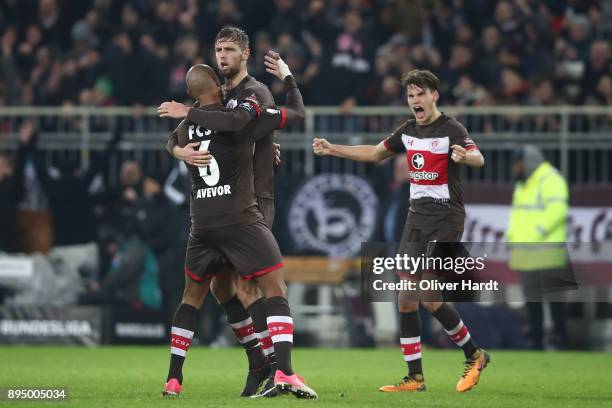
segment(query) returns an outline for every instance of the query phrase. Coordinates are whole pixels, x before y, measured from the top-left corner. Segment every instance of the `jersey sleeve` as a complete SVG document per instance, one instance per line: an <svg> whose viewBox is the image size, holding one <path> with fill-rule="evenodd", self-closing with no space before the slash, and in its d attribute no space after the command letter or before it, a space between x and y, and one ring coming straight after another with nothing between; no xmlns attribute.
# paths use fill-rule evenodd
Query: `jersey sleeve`
<svg viewBox="0 0 612 408"><path fill-rule="evenodd" d="M186 123L184 119L171 134L168 139L166 145L166 149L170 155L173 155L173 151L174 147L179 145L179 135L180 133L185 131Z"/></svg>
<svg viewBox="0 0 612 408"><path fill-rule="evenodd" d="M262 113L261 104L259 99L255 93L253 93L248 96L238 101L237 108L235 109L241 109L245 111L250 115L251 119L258 117Z"/></svg>
<svg viewBox="0 0 612 408"><path fill-rule="evenodd" d="M383 143L386 149L394 153L401 153L406 151L405 145L403 143L401 138L402 134L403 126L398 127L390 136L383 140Z"/></svg>
<svg viewBox="0 0 612 408"><path fill-rule="evenodd" d="M302 122L305 116L305 109L301 93L292 75L286 77L284 82L288 105L286 108L268 108L262 111L256 123L255 140L260 139L257 135L266 136L266 132L282 129L288 124L296 124Z"/></svg>
<svg viewBox="0 0 612 408"><path fill-rule="evenodd" d="M287 124L287 111L284 107L280 109L276 108L269 108L262 111L260 116L254 124L253 130L251 133L256 141L266 136L271 132L275 130L281 129Z"/></svg>
<svg viewBox="0 0 612 408"><path fill-rule="evenodd" d="M466 128L462 124L455 120L451 128L450 136L451 142L451 146L456 144L466 149L466 151L479 150L477 146L470 136Z"/></svg>
<svg viewBox="0 0 612 408"><path fill-rule="evenodd" d="M234 132L243 129L254 117L250 112L242 108L230 109L224 108L215 111L199 109L194 107L189 110L186 119L188 122L197 124L207 129L222 132Z"/></svg>

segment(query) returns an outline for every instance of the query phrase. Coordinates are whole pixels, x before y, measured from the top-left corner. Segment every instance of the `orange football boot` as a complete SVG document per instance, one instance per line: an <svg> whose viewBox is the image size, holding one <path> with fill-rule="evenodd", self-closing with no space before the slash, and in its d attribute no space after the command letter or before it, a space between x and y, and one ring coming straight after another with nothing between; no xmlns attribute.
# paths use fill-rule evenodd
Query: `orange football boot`
<svg viewBox="0 0 612 408"><path fill-rule="evenodd" d="M482 349L479 349L476 356L464 362L464 371L460 379L457 384L456 389L459 392L463 392L471 390L478 382L482 371L484 370L490 361L490 357L486 351Z"/></svg>
<svg viewBox="0 0 612 408"><path fill-rule="evenodd" d="M396 384L383 386L379 388L379 391L384 392L400 392L421 391L426 391L426 386L422 377L420 379L416 379L410 376L405 376L402 381Z"/></svg>

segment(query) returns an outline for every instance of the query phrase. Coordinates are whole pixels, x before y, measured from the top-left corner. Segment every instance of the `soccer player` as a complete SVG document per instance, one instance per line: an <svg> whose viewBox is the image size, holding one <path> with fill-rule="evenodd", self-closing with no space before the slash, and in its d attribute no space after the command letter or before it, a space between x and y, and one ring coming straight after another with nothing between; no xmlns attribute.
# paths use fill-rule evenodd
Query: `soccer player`
<svg viewBox="0 0 612 408"><path fill-rule="evenodd" d="M483 157L463 126L456 120L440 112L437 108L439 80L432 72L424 70L412 70L402 76L402 86L406 88L408 104L415 118L407 120L387 138L377 145L347 146L332 144L325 139L314 138L313 149L316 155L330 155L358 161L378 162L394 154L405 153L409 166L410 204L407 218L399 249L413 258L426 254L431 242L460 242L464 225L465 212L462 200L461 164L478 167L485 165ZM478 348L454 307L448 303L414 299L414 293L403 291L398 295L398 306L400 314L400 341L404 357L408 367L408 374L398 384L383 386L379 390L385 392L412 391L422 391L426 389L421 361L420 324L418 309L420 303L440 322L454 343L463 349L466 359L463 373L456 387L457 391L467 391L476 385L482 371L490 360L487 352Z"/></svg>
<svg viewBox="0 0 612 408"><path fill-rule="evenodd" d="M229 112L224 112L226 120L212 123L207 120L212 113L197 109L175 102L164 102L158 109L160 116L181 119L186 117L189 121L212 130L238 131L248 125L261 111L274 106L274 100L268 88L248 74L247 63L250 53L248 35L241 29L234 27L225 27L216 35L215 48L216 61L220 72L225 79L223 90L223 100L227 108L236 108ZM244 342L236 328L234 332L246 350L250 368L242 396L252 396L264 380L269 379L261 390L260 396L275 396L274 377L276 369L274 346L267 328L265 306L261 292L253 282L240 279L238 274L229 272L219 276L229 279L233 276L238 289L237 293L223 291L220 287L231 287L227 284L219 287L213 281L212 292L223 307L229 321L235 328L251 320L261 350L269 363L261 368L256 348L250 348L250 342ZM269 132L257 138L253 160L255 189L259 210L263 215L265 223L271 230L274 218L274 173L272 164L274 159L273 134ZM201 166L205 151L195 151L193 147L188 145L183 148L173 148L173 155L177 158ZM279 77L279 66L288 69L281 59L277 66L274 59L279 60L278 54L271 52L267 57L267 71ZM239 316L245 316L245 309L250 316L246 322L238 321ZM217 122L222 126L214 127Z"/></svg>
<svg viewBox="0 0 612 408"><path fill-rule="evenodd" d="M286 288L281 270L283 264L278 246L270 230L265 224L256 204L253 179L253 144L258 137L263 137L274 129L283 127L287 122L303 119L303 103L292 75L285 77L290 109L267 109L257 113L258 119L239 131L229 132L216 132L184 120L171 136L168 146L176 145L183 147L195 141L210 153L210 164L202 168L188 164L193 183L190 210L192 223L185 263L186 285L182 304L178 308L173 322L170 370L164 393L178 395L182 388L182 365L194 331L198 312L209 288L212 277L222 268L226 258L232 264L244 279L255 281L265 297L265 310L268 330L277 353L277 368L273 382L279 391L292 393L299 398L317 398L317 394L294 373L291 364L291 353L293 334L293 323L285 292ZM220 85L213 69L203 64L191 68L186 77L189 92L199 103L201 110L214 114L206 118L213 127L233 126L226 122L228 110L222 112ZM248 314L243 317L242 324L232 326L243 341L257 344L252 327L248 328ZM233 296L231 279L229 287L219 283L219 288ZM221 281L229 282L220 275Z"/></svg>

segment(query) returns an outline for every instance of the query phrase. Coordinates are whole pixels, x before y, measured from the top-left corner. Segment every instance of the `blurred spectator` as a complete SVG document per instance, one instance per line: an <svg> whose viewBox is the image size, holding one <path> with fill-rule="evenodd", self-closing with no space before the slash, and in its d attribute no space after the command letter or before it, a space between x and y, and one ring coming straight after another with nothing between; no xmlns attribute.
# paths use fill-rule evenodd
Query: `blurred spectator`
<svg viewBox="0 0 612 408"><path fill-rule="evenodd" d="M153 252L136 236L129 232L132 225L127 224L122 227L123 232L115 231L106 231L105 235L102 240L103 255L108 259L108 267L100 283L90 282L89 292L81 296L80 303L85 304L127 304L137 308L147 307L155 309L161 309L161 291L159 287L158 268Z"/></svg>
<svg viewBox="0 0 612 408"><path fill-rule="evenodd" d="M159 268L159 277L164 309L169 318L180 302L181 286L183 282L182 265L184 250L182 243L177 237L182 236L187 229L185 225L179 221L181 217L178 212L185 210L174 208L162 190L163 178L159 173L153 173L146 176L143 181L142 196L135 202L133 214L138 232L141 239L154 254Z"/></svg>
<svg viewBox="0 0 612 408"><path fill-rule="evenodd" d="M302 31L300 11L295 0L274 0L276 12L271 20L269 28L270 33L274 38L281 34L289 34L295 38L299 37Z"/></svg>
<svg viewBox="0 0 612 408"><path fill-rule="evenodd" d="M325 102L333 104L340 104L343 111L347 112L363 98L366 85L372 71L373 53L373 47L363 26L363 20L358 11L350 10L343 16L343 29L334 40L331 47L324 51L323 65L320 72L319 81L326 83Z"/></svg>
<svg viewBox="0 0 612 408"><path fill-rule="evenodd" d="M126 160L121 164L119 178L119 185L108 189L99 193L94 196L94 201L98 218L102 224L116 228L128 220L135 220L134 211L137 202L142 196L142 171L139 163L132 160Z"/></svg>
<svg viewBox="0 0 612 408"><path fill-rule="evenodd" d="M587 63L581 87L583 95L595 93L598 84L600 80L604 75L612 73L612 56L609 41L597 40L591 45L589 59Z"/></svg>
<svg viewBox="0 0 612 408"><path fill-rule="evenodd" d="M8 155L0 153L0 252L6 252L14 250L14 236L15 232L13 226L17 204L20 200L23 192L23 176L25 161L26 148L25 143L20 140L16 158L16 163L13 163Z"/></svg>
<svg viewBox="0 0 612 408"><path fill-rule="evenodd" d="M88 191L90 183L98 171L92 167L88 173L81 174L78 161L73 157L64 157L56 163L58 167L48 168L44 162L41 154L36 151L37 136L31 122L27 121L22 126L22 141L28 145L32 152L37 179L40 183L48 201L53 222L53 246L66 246L93 243L97 238L97 228L91 198Z"/></svg>

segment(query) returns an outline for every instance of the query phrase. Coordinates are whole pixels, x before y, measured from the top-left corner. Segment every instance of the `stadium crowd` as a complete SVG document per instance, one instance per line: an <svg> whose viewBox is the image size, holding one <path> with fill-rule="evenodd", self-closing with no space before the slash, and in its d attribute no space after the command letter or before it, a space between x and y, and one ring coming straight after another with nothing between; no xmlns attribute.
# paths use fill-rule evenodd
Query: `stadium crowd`
<svg viewBox="0 0 612 408"><path fill-rule="evenodd" d="M247 0L5 0L0 3L1 70L0 105L154 105L166 99L184 99L184 73L193 63L213 61L213 38L220 27L230 24L244 27L251 36L251 75L266 80L262 57L268 49L277 49L285 58L304 93L306 105L340 105L347 112L354 105L403 105L405 100L398 79L401 73L413 68L430 68L442 79L443 104L472 105L516 104L546 105L568 103L609 104L612 100L611 46L612 30L612 1L568 0L421 0ZM281 86L272 85L275 96L281 96Z"/></svg>

